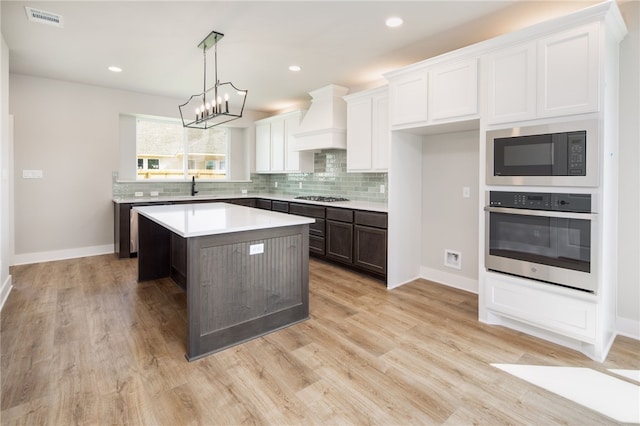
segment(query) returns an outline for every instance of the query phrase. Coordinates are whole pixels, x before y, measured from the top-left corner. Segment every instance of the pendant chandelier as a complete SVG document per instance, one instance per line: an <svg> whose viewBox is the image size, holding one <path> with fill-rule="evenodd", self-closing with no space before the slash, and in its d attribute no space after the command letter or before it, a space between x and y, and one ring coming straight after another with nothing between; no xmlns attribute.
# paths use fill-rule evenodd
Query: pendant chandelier
<svg viewBox="0 0 640 426"><path fill-rule="evenodd" d="M203 92L191 96L187 102L179 106L183 127L205 129L219 125L242 117L248 90L237 89L231 82L219 83L217 71L217 42L223 38L224 34L213 31L197 46L203 50L204 62L204 73ZM214 46L214 70L215 84L207 90L206 76L206 52Z"/></svg>

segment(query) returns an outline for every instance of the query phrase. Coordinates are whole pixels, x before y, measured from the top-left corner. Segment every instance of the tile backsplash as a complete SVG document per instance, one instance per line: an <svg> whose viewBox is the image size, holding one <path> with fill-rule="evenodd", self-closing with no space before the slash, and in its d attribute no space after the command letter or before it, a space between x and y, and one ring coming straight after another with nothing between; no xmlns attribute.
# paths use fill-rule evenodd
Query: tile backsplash
<svg viewBox="0 0 640 426"><path fill-rule="evenodd" d="M346 150L324 150L314 155L314 173L270 174L251 174L251 182L197 182L198 195L240 195L244 189L250 194L268 194L293 196L306 195L340 196L354 201L387 202L387 173L346 173ZM132 198L136 192L143 192L145 197L154 191L160 196L190 195L191 182L168 182L158 181L134 182L130 181L122 182L117 181L117 174L114 174L113 185L113 197ZM379 190L384 186L384 194Z"/></svg>

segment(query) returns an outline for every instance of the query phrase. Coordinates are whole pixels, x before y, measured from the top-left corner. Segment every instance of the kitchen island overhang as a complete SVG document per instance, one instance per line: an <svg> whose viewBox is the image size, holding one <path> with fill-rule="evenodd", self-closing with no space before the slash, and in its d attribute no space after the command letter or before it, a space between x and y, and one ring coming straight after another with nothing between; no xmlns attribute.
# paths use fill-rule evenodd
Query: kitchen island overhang
<svg viewBox="0 0 640 426"><path fill-rule="evenodd" d="M188 318L187 359L191 361L304 320L309 318L309 239L308 228L315 219L224 203L187 204L135 207L139 215L138 281L152 280L169 276L186 291Z"/></svg>

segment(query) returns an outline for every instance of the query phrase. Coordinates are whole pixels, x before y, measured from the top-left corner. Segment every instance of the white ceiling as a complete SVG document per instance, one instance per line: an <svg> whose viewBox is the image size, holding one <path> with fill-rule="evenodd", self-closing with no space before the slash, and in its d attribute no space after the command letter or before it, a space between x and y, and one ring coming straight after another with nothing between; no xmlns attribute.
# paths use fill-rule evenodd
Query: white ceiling
<svg viewBox="0 0 640 426"><path fill-rule="evenodd" d="M597 1L546 1L542 0L458 1L162 1L68 1L13 1L1 0L1 31L10 50L10 72L18 73L167 96L184 102L190 95L203 91L203 52L196 46L212 29L226 35L218 44L218 73L220 81L232 81L238 88L248 89L247 108L271 113L309 100L308 92L329 84L337 84L357 90L381 84L384 72L590 5ZM64 29L28 21L25 5L64 16ZM392 14L404 18L403 27L392 29L386 28L383 21ZM208 52L208 82L213 83L213 49ZM116 75L106 69L111 65L121 66L125 71ZM290 64L300 65L303 70L295 74L287 70Z"/></svg>

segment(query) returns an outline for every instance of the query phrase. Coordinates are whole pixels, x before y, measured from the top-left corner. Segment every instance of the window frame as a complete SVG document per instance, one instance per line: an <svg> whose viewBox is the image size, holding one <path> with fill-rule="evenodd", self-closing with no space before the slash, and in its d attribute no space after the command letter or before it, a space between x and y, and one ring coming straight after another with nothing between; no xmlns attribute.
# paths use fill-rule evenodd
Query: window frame
<svg viewBox="0 0 640 426"><path fill-rule="evenodd" d="M182 152L183 156L182 161L182 168L183 174L182 178L170 178L160 179L140 178L138 175L138 138L137 131L138 121L165 123L173 123L182 125L180 120L166 117L148 116L135 116L135 125L136 129L134 137L135 147L134 151L135 179L136 182L187 182L191 180L191 176L189 173L189 150L188 128L182 128ZM226 126L219 126L215 129L211 128L206 130L223 130L225 145L224 160L226 168L224 178L196 178L202 182L227 182L231 181L231 171L229 168L231 164L231 130ZM143 158L143 164L148 166L148 160Z"/></svg>

